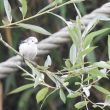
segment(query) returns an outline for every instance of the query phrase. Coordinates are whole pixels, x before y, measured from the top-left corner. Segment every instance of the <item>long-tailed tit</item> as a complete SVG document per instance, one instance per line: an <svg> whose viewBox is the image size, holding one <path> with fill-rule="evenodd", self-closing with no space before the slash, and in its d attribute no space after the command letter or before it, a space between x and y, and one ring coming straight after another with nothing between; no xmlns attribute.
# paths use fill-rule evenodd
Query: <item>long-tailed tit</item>
<svg viewBox="0 0 110 110"><path fill-rule="evenodd" d="M37 38L32 36L33 37L30 37L23 41L21 43L19 46L19 50L20 54L24 57L25 60L25 58L31 61L35 61L38 50L37 45L38 41Z"/></svg>

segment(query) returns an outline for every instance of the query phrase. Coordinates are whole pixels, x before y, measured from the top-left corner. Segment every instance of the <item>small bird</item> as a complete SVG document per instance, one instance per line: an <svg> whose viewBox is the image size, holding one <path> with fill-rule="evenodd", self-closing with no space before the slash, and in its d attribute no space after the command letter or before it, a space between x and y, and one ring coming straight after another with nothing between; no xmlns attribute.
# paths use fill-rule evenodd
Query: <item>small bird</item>
<svg viewBox="0 0 110 110"><path fill-rule="evenodd" d="M19 50L20 54L25 58L23 59L26 59L30 61L35 61L38 50L37 46L38 42L37 38L32 36L28 38L21 42L19 46Z"/></svg>

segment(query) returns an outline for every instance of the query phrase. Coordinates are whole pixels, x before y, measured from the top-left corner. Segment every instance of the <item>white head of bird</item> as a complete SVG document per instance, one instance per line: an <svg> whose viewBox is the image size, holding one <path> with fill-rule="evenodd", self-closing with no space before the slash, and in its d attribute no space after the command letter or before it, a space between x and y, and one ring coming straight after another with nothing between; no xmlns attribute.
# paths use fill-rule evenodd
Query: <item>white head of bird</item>
<svg viewBox="0 0 110 110"><path fill-rule="evenodd" d="M19 46L19 51L22 56L27 59L31 61L34 61L36 58L38 50L37 45L38 41L36 37L31 36L31 37L28 38L21 42L21 44Z"/></svg>

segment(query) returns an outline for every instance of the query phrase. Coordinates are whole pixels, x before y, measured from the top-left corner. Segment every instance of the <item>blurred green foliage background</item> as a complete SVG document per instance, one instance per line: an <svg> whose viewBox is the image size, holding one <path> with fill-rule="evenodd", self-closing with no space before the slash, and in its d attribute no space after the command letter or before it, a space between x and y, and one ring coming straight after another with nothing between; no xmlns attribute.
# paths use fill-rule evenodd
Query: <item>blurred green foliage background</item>
<svg viewBox="0 0 110 110"><path fill-rule="evenodd" d="M14 73L10 74L7 78L3 79L4 99L4 110L39 110L39 106L36 102L35 96L37 91L40 89L38 88L34 89L30 89L21 93L16 94L7 96L8 92L20 86L21 85L28 83L21 75L22 71L20 71L15 74ZM47 36L41 35L31 31L22 28L18 28L14 27L16 28L8 28L0 29L0 33L2 34L4 40L14 48L18 50L18 46L21 40L22 40L32 35L38 37L39 41L49 36ZM41 26L47 30L52 33L56 32L62 28L63 26L64 28L64 23L62 22L57 18L53 16L45 14L46 15L44 15L25 22L27 23ZM57 91L56 94L50 96L46 102L46 103L43 108L43 110L72 110L72 109L76 110L73 106L75 102L74 100L67 100L67 104L63 104L60 100ZM106 45L107 39L107 34L109 33L105 33L99 40L98 38L94 40L94 44L99 46L99 48L95 50L92 54L88 56L88 59L92 61L107 60L107 43ZM62 68L64 60L62 59L68 58L69 48L70 48L70 44L64 44L63 46L58 49L53 49L50 54L53 60L53 65L51 69L55 71L61 68ZM88 13L104 4L105 3L110 1L108 0L85 0L84 2L77 4L78 7L82 15L83 16ZM35 14L41 9L53 1L51 0L27 0L28 2L28 11L26 17L27 17L31 16ZM61 8L54 11L55 13L59 14L65 18L66 20L75 19L77 14L73 5L72 3L71 5L65 6ZM13 22L18 21L22 19L22 15L20 11L19 10L19 5L20 5L17 0L9 0L10 3L12 8ZM8 49L2 44L0 42L0 62L2 62L14 55L14 53ZM5 19L5 12L3 2L3 0L0 0L0 25L2 25L2 20ZM92 96L91 98L95 101L99 101L103 100L104 95L100 94L97 94L97 92L93 90L94 91L91 91ZM106 87L110 90L110 80L106 81L102 80L104 81L100 81L101 84ZM100 29L104 27L110 27L110 23L106 22L108 23L103 23L96 27L96 29ZM44 56L39 59L39 64L42 64L45 58L45 56ZM71 81L72 84L76 81ZM79 100L78 98L76 101ZM91 107L90 110L92 110ZM63 0L66 1L68 0Z"/></svg>

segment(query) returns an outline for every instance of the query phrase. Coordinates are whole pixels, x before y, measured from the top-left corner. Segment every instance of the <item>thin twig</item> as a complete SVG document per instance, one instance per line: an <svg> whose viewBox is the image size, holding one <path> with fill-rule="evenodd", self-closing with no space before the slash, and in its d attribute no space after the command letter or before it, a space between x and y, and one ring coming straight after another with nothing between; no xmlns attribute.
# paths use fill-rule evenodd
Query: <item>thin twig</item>
<svg viewBox="0 0 110 110"><path fill-rule="evenodd" d="M71 0L73 1L68 1L60 5L56 6L55 7L48 10L44 12L40 13L38 13L32 16L18 21L7 25L0 26L0 28L11 27L9 26L15 25L22 22L33 19L34 18L45 14L49 12L59 8L66 5L70 4L74 2L85 1L83 0Z"/></svg>
<svg viewBox="0 0 110 110"><path fill-rule="evenodd" d="M40 85L42 85L52 89L55 89L56 87L51 86L46 83L41 82Z"/></svg>

